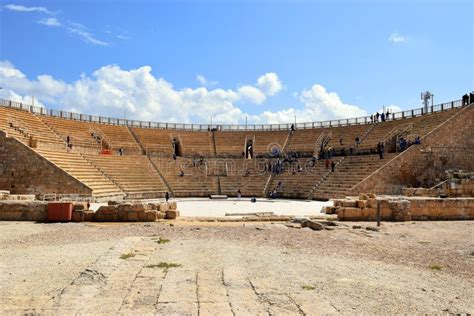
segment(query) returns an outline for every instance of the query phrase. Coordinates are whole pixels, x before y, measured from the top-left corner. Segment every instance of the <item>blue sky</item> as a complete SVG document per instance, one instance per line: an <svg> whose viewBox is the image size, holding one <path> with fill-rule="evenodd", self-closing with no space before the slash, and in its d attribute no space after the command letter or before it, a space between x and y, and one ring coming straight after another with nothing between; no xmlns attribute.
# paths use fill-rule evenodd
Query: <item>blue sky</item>
<svg viewBox="0 0 474 316"><path fill-rule="evenodd" d="M474 89L474 24L473 20L474 2L469 0L433 1L328 1L77 1L5 1L1 0L0 59L0 96L27 101L32 95L45 106L102 115L122 116L124 111L130 117L144 120L206 122L211 115L218 121L229 123L242 122L245 116L256 123L292 121L295 114L299 121L306 121L358 116L372 113L385 105L406 109L420 105L420 91L430 90L435 96L435 103L459 98L463 93Z"/></svg>

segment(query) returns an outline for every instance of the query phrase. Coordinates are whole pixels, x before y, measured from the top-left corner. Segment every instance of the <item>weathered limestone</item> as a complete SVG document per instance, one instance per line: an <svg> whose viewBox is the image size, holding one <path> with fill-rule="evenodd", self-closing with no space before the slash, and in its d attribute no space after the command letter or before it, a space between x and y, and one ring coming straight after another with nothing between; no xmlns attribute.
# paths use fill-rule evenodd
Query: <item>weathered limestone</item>
<svg viewBox="0 0 474 316"><path fill-rule="evenodd" d="M48 203L40 201L18 201L4 200L0 202L0 220L17 221L38 221L42 222L47 220L47 207Z"/></svg>
<svg viewBox="0 0 474 316"><path fill-rule="evenodd" d="M337 213L339 220L346 221L375 221L377 218L377 202L380 207L380 215L382 220L395 221L426 220L455 220L474 219L474 198L444 198L422 197L386 196L380 196L376 198L369 198L366 200L353 200L357 197L348 197L345 199L334 200L334 207L325 207L326 214L332 214ZM361 194L359 198L365 198ZM354 207L348 205L356 205ZM370 195L372 197L376 195Z"/></svg>
<svg viewBox="0 0 474 316"><path fill-rule="evenodd" d="M161 219L176 219L179 215L179 211L175 209L171 210L170 207L169 203L142 203L135 202L131 203L125 203L121 204L111 203L107 203L110 205L102 206L100 207L95 214L93 220L103 222L136 222L155 221ZM171 207L176 208L176 202Z"/></svg>
<svg viewBox="0 0 474 316"><path fill-rule="evenodd" d="M75 194L92 195L92 190L75 178L60 168L38 154L32 149L14 138L6 137L6 133L0 130L0 188L9 190L12 194L31 194L35 195L52 193L63 194Z"/></svg>
<svg viewBox="0 0 474 316"><path fill-rule="evenodd" d="M436 179L441 178L448 169L459 168L473 172L473 167L472 158L469 150L474 148L474 139L471 134L474 129L474 108L472 105L461 110L430 133L421 139L421 145L412 146L388 163L352 188L351 191L354 195L363 192L374 192L380 194L403 194L402 190L406 187L416 187L421 186L432 187L437 183ZM453 148L464 148L467 150L453 150Z"/></svg>

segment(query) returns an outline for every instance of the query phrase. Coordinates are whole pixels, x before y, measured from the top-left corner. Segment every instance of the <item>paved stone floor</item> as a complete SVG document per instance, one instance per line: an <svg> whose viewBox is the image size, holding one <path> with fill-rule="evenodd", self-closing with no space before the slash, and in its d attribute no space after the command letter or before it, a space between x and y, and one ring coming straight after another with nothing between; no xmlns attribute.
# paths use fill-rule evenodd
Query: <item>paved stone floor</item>
<svg viewBox="0 0 474 316"><path fill-rule="evenodd" d="M2 255L0 270L0 314L26 314L30 313L72 315L82 314L167 315L307 315L369 313L421 313L473 312L473 284L472 275L473 269L469 262L459 262L459 274L422 267L433 259L419 258L422 268L407 263L411 259L403 257L399 263L391 259L392 252L378 253L374 247L383 247L386 242L392 247L406 248L399 236L399 229L413 230L412 225L387 227L385 232L359 232L343 225L333 231L316 232L288 228L280 224L258 224L250 226L228 227L176 223L174 227L162 224L64 224L0 223L0 229L7 234L0 236L0 248ZM460 260L471 260L467 252L473 241L451 252L445 249L440 252L451 256L452 265L456 264L453 254L457 251ZM456 228L473 232L466 222ZM428 247L415 240L409 247ZM170 238L169 242L159 243L159 237ZM448 240L447 249L459 241ZM404 231L405 239L410 240L410 235ZM423 234L430 233L425 229L421 229ZM422 235L422 240L426 241L428 236ZM432 239L438 249L437 240Z"/></svg>

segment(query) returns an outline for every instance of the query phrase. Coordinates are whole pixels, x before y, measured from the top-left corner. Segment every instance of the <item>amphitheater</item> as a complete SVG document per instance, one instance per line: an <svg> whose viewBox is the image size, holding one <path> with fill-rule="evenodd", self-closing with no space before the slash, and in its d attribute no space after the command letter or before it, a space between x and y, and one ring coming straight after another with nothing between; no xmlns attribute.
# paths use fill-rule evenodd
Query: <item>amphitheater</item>
<svg viewBox="0 0 474 316"><path fill-rule="evenodd" d="M390 114L385 121L364 117L305 123L256 125L206 125L148 122L95 116L48 109L0 99L0 226L3 233L0 237L0 312L8 314L148 314L171 315L291 315L374 313L473 313L474 231L470 219L474 218L473 152L474 148L474 107L459 100ZM51 216L53 206L70 208L69 218L54 220Z"/></svg>
<svg viewBox="0 0 474 316"><path fill-rule="evenodd" d="M0 188L16 194L55 195L74 195L99 200L115 198L137 199L163 197L166 191L177 197L208 197L212 195L236 196L239 189L243 196L265 197L278 185L278 196L284 198L312 199L323 200L364 192L400 194L403 187L432 187L444 171L451 168L470 170L472 166L472 108L461 106L461 101L449 102L432 107L428 110L418 109L391 114L388 121L372 124L369 117L310 123L298 123L294 132L290 130L291 124L242 126L173 124L135 121L91 116L41 108L3 100L0 112L2 172ZM283 162L283 172L276 174L265 167L277 159L275 152L280 158L289 153L298 154L300 171L295 173L295 162ZM320 156L320 148L331 148L334 153L335 172L328 171L323 160L313 164L310 158ZM420 137L422 145L415 145L402 152L397 151L397 142L401 137L414 142L416 137ZM376 149L379 141L385 144L385 156L380 160ZM434 163L433 173L425 173L429 163ZM253 146L251 156L248 152L249 145ZM348 154L352 146L353 154Z"/></svg>

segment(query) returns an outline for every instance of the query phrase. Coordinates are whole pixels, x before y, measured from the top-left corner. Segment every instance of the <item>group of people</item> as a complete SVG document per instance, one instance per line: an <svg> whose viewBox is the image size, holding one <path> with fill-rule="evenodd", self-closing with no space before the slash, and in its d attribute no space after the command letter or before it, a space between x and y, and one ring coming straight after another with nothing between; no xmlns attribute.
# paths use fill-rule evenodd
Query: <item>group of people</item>
<svg viewBox="0 0 474 316"><path fill-rule="evenodd" d="M331 168L331 172L334 172L335 170L336 165L335 162L331 159L326 159L325 162L326 169L329 170L329 168Z"/></svg>
<svg viewBox="0 0 474 316"><path fill-rule="evenodd" d="M390 112L388 108L385 114L383 111L382 113L376 112L376 113L371 115L370 118L371 123L385 122L385 121L389 120L390 113L394 117L394 113L391 113Z"/></svg>
<svg viewBox="0 0 474 316"><path fill-rule="evenodd" d="M405 150L411 146L411 145L416 144L416 145L421 144L421 140L419 136L416 136L415 141L407 140L403 137L400 137L399 141L398 139L398 150L401 152Z"/></svg>

